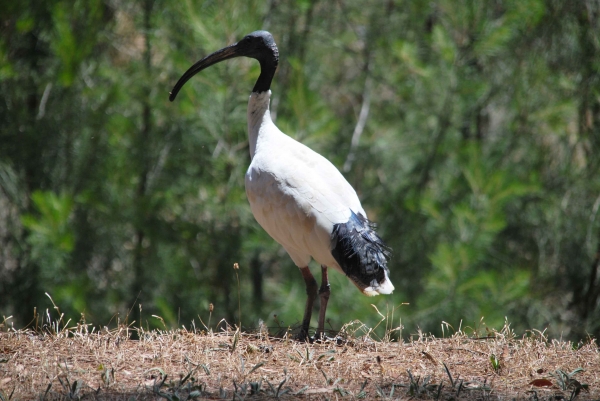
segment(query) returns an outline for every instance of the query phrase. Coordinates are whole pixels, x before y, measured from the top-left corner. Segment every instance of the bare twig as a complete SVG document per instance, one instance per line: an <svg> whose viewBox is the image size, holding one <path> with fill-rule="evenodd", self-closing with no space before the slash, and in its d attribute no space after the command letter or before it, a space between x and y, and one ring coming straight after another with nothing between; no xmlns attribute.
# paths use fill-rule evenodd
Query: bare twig
<svg viewBox="0 0 600 401"><path fill-rule="evenodd" d="M50 92L52 88L52 83L48 83L45 88L40 102L38 113L35 120L39 120L44 117L45 113L45 109L49 96Z"/></svg>
<svg viewBox="0 0 600 401"><path fill-rule="evenodd" d="M347 157L343 166L343 172L349 172L355 159L356 150L358 146L361 136L364 130L370 109L371 93L371 89L372 81L369 73L370 71L370 62L368 59L366 66L366 75L363 89L361 110L360 111L358 120L353 132L350 149L348 153Z"/></svg>

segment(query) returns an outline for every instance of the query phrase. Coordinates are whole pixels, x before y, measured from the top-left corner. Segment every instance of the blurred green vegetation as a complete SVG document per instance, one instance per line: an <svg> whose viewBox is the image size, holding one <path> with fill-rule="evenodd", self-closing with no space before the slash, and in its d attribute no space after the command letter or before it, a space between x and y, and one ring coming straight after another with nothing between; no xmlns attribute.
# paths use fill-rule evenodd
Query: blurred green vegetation
<svg viewBox="0 0 600 401"><path fill-rule="evenodd" d="M569 338L600 335L600 33L600 5L597 1L527 0L342 1L290 0L248 1L52 0L7 2L0 8L0 313L20 327L51 306L47 291L68 318L102 324L128 321L146 327L163 326L153 315L161 315L169 326L208 323L210 302L216 305L210 321L238 322L238 289L232 265L238 261L243 324L255 328L261 318L269 326L298 324L305 300L302 277L283 250L254 221L245 198L244 174L249 162L245 117L247 97L259 72L258 62L239 58L208 69L191 80L173 104L167 94L180 75L196 60L258 29L271 30L279 46L281 61L273 86L272 112L280 128L330 159L348 178L394 253L389 269L397 290L390 296L366 299L341 275L333 273L328 318L333 329L358 318L372 327L381 319L371 304L404 325L403 335L421 330L441 335L443 322L457 327L501 326L506 318L516 330L547 328L549 334Z"/></svg>

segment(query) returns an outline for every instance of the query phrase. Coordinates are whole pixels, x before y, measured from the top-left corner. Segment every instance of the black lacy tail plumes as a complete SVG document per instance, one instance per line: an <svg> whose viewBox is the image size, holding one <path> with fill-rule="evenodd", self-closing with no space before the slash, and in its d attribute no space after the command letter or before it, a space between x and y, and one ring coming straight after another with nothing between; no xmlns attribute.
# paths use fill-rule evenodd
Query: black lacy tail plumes
<svg viewBox="0 0 600 401"><path fill-rule="evenodd" d="M387 271L387 262L390 252L389 248L385 245L374 229L374 225L370 223L368 219L361 215L351 212L351 216L348 222L334 225L331 239L332 241L332 255L346 274L346 275L357 278L366 285L370 285L374 278L380 284L385 276L384 271Z"/></svg>

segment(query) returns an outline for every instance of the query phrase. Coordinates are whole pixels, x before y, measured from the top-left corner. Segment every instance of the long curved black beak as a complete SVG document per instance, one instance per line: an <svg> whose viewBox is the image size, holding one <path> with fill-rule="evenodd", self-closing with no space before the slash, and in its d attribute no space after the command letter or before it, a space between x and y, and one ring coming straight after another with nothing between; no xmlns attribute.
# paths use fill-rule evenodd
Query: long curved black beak
<svg viewBox="0 0 600 401"><path fill-rule="evenodd" d="M199 72L213 65L222 61L237 57L244 56L241 52L241 50L237 43L234 44L219 50L203 58L190 67L181 77L175 85L169 95L169 100L173 101L184 84L192 77Z"/></svg>

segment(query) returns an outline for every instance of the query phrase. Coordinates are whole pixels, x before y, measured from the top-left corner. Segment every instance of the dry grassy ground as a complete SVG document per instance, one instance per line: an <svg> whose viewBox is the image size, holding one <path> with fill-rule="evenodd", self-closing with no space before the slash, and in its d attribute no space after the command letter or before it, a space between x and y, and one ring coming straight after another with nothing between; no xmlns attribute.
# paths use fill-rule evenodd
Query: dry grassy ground
<svg viewBox="0 0 600 401"><path fill-rule="evenodd" d="M132 329L125 328L90 333L85 326L48 334L25 330L0 332L0 400L43 399L119 399L123 400L178 399L327 399L438 399L501 400L600 399L600 352L594 340L575 348L572 343L546 339L540 332L533 332L522 338L516 338L508 329L483 339L473 338L462 333L443 339L421 336L409 342L373 341L369 335L348 326L343 334L347 340L310 344L258 334L240 334L232 330L219 333L193 333L185 330L167 331L137 331L140 340L131 340Z"/></svg>

